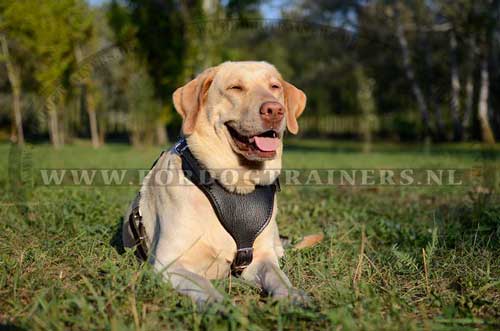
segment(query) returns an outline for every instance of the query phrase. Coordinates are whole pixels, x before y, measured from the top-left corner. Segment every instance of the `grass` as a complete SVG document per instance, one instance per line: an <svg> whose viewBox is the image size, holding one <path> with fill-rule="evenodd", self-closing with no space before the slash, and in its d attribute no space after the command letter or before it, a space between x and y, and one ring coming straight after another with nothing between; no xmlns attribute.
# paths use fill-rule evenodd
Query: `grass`
<svg viewBox="0 0 500 331"><path fill-rule="evenodd" d="M332 187L285 187L279 196L280 214L278 218L281 233L297 243L304 234L324 232L326 237L317 247L297 251L288 248L282 265L293 284L309 293L314 299L309 307L299 307L261 297L259 291L235 278L214 282L227 295L226 304L218 311L198 312L188 298L179 295L146 265L138 265L130 251L121 254L111 243L121 216L136 191L137 187L36 187L32 189L20 189L7 174L26 171L31 163L38 167L71 168L148 168L158 154L158 148L133 149L125 145L109 145L95 152L87 144L78 143L55 152L48 145L38 145L23 154L24 165L14 162L16 154L5 144L0 146L1 159L0 188L2 197L0 243L0 330L16 327L20 330L150 330L171 329L194 330L418 330L500 329L500 205L496 195L482 193L472 187L392 187L360 188ZM359 144L324 141L304 141L290 140L284 162L286 167L305 168L323 167L354 168L450 167L455 168L488 167L498 169L499 148L485 154L479 145L431 146L430 150L408 145L376 144L372 154L361 154Z"/></svg>

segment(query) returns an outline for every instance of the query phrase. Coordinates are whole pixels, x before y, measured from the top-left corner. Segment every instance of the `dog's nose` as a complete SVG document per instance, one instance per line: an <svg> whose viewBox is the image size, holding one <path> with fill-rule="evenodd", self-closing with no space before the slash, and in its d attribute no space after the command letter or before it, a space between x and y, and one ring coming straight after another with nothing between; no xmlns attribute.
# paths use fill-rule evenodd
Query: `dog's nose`
<svg viewBox="0 0 500 331"><path fill-rule="evenodd" d="M261 105L260 110L260 115L264 123L269 127L273 127L280 124L279 123L283 118L284 114L284 110L282 105L278 102L266 102Z"/></svg>

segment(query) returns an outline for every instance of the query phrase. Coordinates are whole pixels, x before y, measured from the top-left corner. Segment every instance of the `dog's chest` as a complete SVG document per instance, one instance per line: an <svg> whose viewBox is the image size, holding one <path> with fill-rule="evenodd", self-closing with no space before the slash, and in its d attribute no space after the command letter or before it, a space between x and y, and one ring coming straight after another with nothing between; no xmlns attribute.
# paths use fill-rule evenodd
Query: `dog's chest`
<svg viewBox="0 0 500 331"><path fill-rule="evenodd" d="M159 254L173 252L183 252L178 256L173 256L169 259L181 258L183 262L196 267L198 273L208 278L219 278L225 276L229 273L231 263L236 253L236 243L219 221L210 203L204 194L196 186L184 186L173 190L175 191L168 195L173 198L170 204L178 207L168 209L164 224L166 238L168 243L167 252L158 252Z"/></svg>

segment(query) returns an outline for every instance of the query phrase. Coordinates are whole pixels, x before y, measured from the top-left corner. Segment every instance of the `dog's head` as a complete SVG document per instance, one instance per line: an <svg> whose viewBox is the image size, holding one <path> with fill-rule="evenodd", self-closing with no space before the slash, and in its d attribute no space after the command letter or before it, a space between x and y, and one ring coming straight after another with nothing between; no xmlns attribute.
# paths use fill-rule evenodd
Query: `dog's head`
<svg viewBox="0 0 500 331"><path fill-rule="evenodd" d="M175 107L183 119L182 130L196 156L206 165L232 167L250 166L254 168L265 168L270 165L281 166L282 137L286 128L295 135L298 131L297 119L305 109L306 97L303 92L284 80L274 66L264 62L227 62L218 66L207 69L196 78L174 92L173 99ZM224 162L210 162L214 159L224 160Z"/></svg>

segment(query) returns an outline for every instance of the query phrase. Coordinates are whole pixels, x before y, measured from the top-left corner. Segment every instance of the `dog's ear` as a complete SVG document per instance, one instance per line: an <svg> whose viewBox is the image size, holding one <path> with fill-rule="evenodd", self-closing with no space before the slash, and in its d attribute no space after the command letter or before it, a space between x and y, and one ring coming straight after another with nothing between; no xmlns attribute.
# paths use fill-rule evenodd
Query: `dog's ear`
<svg viewBox="0 0 500 331"><path fill-rule="evenodd" d="M282 81L284 90L284 94L286 111L286 121L288 130L293 134L297 134L299 129L297 121L297 118L301 115L305 108L307 99L305 93L291 84L285 81Z"/></svg>
<svg viewBox="0 0 500 331"><path fill-rule="evenodd" d="M176 110L183 117L182 131L184 135L189 135L193 133L198 115L206 97L209 88L212 82L216 72L216 68L212 67L207 69L204 71L194 79L185 85L177 89L173 94L173 102Z"/></svg>

